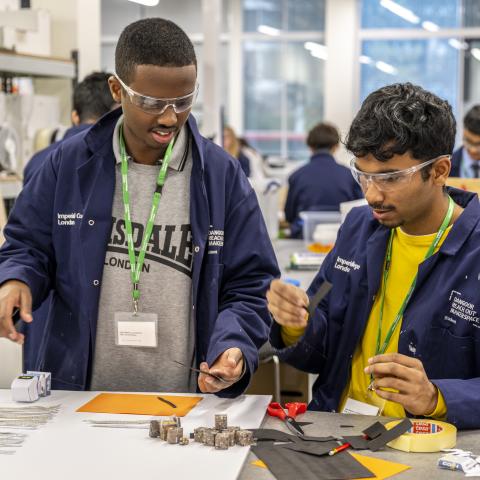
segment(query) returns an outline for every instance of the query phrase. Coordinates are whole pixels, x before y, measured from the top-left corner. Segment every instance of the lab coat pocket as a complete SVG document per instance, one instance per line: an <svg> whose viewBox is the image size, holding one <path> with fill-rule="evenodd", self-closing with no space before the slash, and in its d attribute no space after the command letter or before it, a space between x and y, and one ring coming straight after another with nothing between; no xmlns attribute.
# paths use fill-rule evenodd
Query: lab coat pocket
<svg viewBox="0 0 480 480"><path fill-rule="evenodd" d="M430 329L430 337L429 346L425 361L427 373L430 378L453 378L466 379L478 376L478 363L476 359L477 342L473 336L459 336L454 334L447 328L434 327Z"/></svg>

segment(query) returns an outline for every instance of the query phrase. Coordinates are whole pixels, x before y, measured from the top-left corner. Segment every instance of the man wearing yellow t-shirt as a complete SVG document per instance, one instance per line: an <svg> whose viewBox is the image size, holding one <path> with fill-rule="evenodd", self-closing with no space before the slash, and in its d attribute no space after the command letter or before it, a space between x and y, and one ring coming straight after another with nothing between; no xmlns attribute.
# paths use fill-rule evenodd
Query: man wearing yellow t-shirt
<svg viewBox="0 0 480 480"><path fill-rule="evenodd" d="M480 207L477 195L445 188L455 136L455 122L449 103L426 91L407 83L383 87L367 97L352 124L345 146L354 156L351 165L352 174L362 187L369 206L355 209L348 215L339 232L336 243L307 292L277 280L273 281L267 295L270 311L274 319L270 339L283 360L299 368L319 375L313 387L310 409L393 416L415 415L446 419L461 428L480 428L480 261ZM306 311L309 301L325 280L333 283L332 289L309 318Z"/></svg>

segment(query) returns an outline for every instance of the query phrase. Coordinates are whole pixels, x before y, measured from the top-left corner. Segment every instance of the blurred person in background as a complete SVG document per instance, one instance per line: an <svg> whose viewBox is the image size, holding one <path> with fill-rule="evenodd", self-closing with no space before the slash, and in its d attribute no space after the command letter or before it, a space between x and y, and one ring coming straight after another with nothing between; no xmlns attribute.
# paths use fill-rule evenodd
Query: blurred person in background
<svg viewBox="0 0 480 480"><path fill-rule="evenodd" d="M301 238L302 232L302 221L299 217L299 213L303 211L339 211L341 202L345 202L362 198L363 196L360 186L354 180L348 168L338 164L333 156L340 143L340 135L336 127L327 123L318 123L309 131L306 142L312 153L309 163L295 171L288 179L288 193L285 208L285 218L290 224L292 238Z"/></svg>
<svg viewBox="0 0 480 480"><path fill-rule="evenodd" d="M228 153L239 161L242 169L247 177L250 177L251 172L250 167L250 161L248 157L243 153L240 141L232 127L228 126L225 126L223 132L223 147Z"/></svg>
<svg viewBox="0 0 480 480"><path fill-rule="evenodd" d="M464 118L464 122L463 145L454 152L451 161L452 165L450 177L473 178L480 178L480 105L474 105L467 113Z"/></svg>
<svg viewBox="0 0 480 480"><path fill-rule="evenodd" d="M24 169L24 185L32 176L41 166L50 153L63 141L87 129L106 113L119 105L113 98L110 91L108 83L108 78L113 74L102 72L93 72L87 76L75 87L73 95L73 109L71 113L72 126L66 131L62 140L51 145L34 154Z"/></svg>

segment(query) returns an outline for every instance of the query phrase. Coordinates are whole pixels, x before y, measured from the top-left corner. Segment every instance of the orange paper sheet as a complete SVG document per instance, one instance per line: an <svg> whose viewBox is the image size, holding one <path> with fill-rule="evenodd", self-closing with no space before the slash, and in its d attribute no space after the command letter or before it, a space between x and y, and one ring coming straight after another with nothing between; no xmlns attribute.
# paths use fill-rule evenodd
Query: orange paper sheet
<svg viewBox="0 0 480 480"><path fill-rule="evenodd" d="M372 457L361 455L354 453L350 453L354 458L375 475L375 479L382 480L388 478L404 471L412 467L409 466ZM371 479L358 479L361 480L372 480Z"/></svg>
<svg viewBox="0 0 480 480"><path fill-rule="evenodd" d="M360 480L383 480L402 472L410 468L409 466L376 458L364 456L359 454L351 453L352 456L365 467L372 472L376 476L365 479L357 479ZM251 464L262 468L268 468L262 460L257 460Z"/></svg>
<svg viewBox="0 0 480 480"><path fill-rule="evenodd" d="M77 412L107 413L116 414L129 414L159 416L174 416L183 417L202 400L202 397L157 395L140 394L101 393L79 408ZM175 404L177 408L172 407L158 399L159 396Z"/></svg>

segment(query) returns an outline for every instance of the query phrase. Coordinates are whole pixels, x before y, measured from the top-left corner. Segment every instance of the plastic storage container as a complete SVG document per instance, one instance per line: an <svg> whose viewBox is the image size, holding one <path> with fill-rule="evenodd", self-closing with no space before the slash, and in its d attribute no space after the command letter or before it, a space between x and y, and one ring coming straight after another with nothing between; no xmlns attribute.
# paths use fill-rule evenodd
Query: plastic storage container
<svg viewBox="0 0 480 480"><path fill-rule="evenodd" d="M314 238L314 233L318 224L341 224L341 216L340 212L334 211L306 211L298 213L303 222L303 236L304 240L308 245L315 241Z"/></svg>
<svg viewBox="0 0 480 480"><path fill-rule="evenodd" d="M325 211L323 212L315 212L301 212L300 216L303 222L303 233L305 246L308 251L317 254L326 254L330 252L335 243L338 231L341 225L341 217L340 212Z"/></svg>

